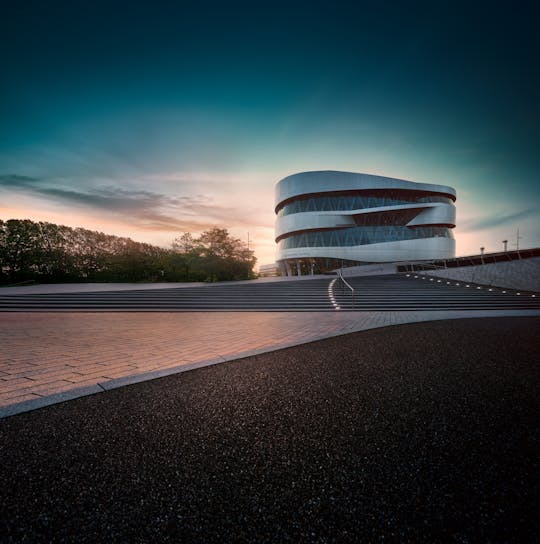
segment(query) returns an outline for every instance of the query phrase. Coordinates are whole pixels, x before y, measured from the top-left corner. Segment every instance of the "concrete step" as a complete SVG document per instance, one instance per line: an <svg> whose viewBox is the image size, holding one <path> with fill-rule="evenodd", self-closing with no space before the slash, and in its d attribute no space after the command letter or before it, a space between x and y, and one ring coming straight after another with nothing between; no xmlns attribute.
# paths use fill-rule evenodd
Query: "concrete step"
<svg viewBox="0 0 540 544"><path fill-rule="evenodd" d="M229 310L248 311L334 311L339 308L344 311L353 309L350 291L342 287L339 279L331 277L298 282L281 282L262 284L207 285L198 287L143 290L53 293L7 295L0 292L0 311L217 311ZM540 309L540 298L534 293L519 292L460 282L453 282L422 276L397 274L385 276L371 276L346 278L354 288L354 311L440 310L533 309Z"/></svg>

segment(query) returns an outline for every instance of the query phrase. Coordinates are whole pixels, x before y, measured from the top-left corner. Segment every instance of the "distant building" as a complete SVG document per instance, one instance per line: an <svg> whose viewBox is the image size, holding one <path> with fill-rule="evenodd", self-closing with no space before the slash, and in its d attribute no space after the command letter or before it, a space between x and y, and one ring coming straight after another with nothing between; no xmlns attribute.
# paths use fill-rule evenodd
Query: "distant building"
<svg viewBox="0 0 540 544"><path fill-rule="evenodd" d="M279 272L279 268L277 264L275 263L271 263L273 264L260 265L259 268L259 276L262 277L273 277L278 276Z"/></svg>
<svg viewBox="0 0 540 544"><path fill-rule="evenodd" d="M299 173L286 177L276 184L275 212L277 216L275 230L277 249L277 262L282 274L309 274L323 272L341 267L372 263L447 259L455 256L455 242L452 231L455 226L455 209L456 191L448 186L420 183L373 175L335 171L317 171Z"/></svg>

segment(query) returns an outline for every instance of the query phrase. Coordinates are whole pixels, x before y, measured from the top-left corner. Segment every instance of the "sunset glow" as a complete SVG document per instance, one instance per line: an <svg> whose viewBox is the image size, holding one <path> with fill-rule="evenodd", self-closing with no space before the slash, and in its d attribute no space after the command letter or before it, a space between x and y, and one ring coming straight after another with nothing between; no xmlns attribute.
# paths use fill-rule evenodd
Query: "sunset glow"
<svg viewBox="0 0 540 544"><path fill-rule="evenodd" d="M538 88L537 38L527 9L507 13L503 7L425 4L417 14L406 4L328 4L323 2L254 4L213 2L122 8L121 3L36 3L21 8L12 3L5 15L3 74L0 135L0 219L26 218L88 228L168 247L181 232L199 233L213 226L227 227L234 236L250 242L261 265L274 261L274 183L292 173L310 170L339 170L368 173L456 187L457 193L457 255L502 250L502 239L514 250L519 227L521 248L540 246L538 101L531 90Z"/></svg>

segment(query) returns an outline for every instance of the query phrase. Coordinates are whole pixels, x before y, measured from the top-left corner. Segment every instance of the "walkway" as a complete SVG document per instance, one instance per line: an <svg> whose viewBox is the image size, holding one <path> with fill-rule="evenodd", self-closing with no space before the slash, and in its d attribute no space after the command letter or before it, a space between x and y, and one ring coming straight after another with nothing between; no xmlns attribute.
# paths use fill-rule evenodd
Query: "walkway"
<svg viewBox="0 0 540 544"><path fill-rule="evenodd" d="M396 324L446 319L474 317L540 316L540 310L508 310L490 310L343 312L258 312L224 313L220 312L148 313L73 313L69 312L49 313L32 312L0 313L0 418L47 405L145 380L263 352L348 333Z"/></svg>

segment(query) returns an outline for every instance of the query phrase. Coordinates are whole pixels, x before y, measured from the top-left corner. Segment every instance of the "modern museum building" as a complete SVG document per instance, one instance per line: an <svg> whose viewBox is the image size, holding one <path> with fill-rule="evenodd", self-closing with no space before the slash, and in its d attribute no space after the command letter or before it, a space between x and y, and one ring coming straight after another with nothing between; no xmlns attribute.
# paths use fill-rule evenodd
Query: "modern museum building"
<svg viewBox="0 0 540 544"><path fill-rule="evenodd" d="M341 267L372 263L420 261L451 258L455 256L455 242L452 231L455 226L455 209L456 191L451 187L358 173L335 171L314 171L290 175L277 183L275 204L276 222L277 263L283 275L321 273Z"/></svg>

